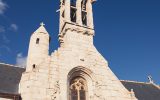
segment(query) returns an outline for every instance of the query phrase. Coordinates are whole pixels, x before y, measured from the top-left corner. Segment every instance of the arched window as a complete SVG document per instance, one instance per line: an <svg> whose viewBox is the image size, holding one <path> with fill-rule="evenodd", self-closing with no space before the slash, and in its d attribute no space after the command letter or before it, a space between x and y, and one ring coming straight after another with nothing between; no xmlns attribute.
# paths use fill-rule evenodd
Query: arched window
<svg viewBox="0 0 160 100"><path fill-rule="evenodd" d="M82 15L81 13L82 17L82 21L83 25L87 25L87 12L86 8L87 0L82 0L81 5Z"/></svg>
<svg viewBox="0 0 160 100"><path fill-rule="evenodd" d="M69 90L70 88L69 92L70 90L70 99L68 100L86 100L87 87L86 83L87 84L85 79L84 79L81 77L78 77L74 78L72 81L71 79L70 86Z"/></svg>
<svg viewBox="0 0 160 100"><path fill-rule="evenodd" d="M71 9L70 7L71 11L70 14L71 20L72 22L76 22L76 17L77 19L76 12L77 10L76 5L76 1L78 0L71 0Z"/></svg>

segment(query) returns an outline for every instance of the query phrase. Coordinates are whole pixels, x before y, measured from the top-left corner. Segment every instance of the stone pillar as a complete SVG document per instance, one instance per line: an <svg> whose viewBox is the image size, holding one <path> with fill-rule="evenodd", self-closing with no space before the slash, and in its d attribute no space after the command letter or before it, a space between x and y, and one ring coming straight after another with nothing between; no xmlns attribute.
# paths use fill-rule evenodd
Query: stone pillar
<svg viewBox="0 0 160 100"><path fill-rule="evenodd" d="M76 6L77 10L76 15L77 13L77 18L76 22L80 25L82 25L82 14L81 10L82 12L81 4L82 0L77 0Z"/></svg>
<svg viewBox="0 0 160 100"><path fill-rule="evenodd" d="M65 20L68 22L70 22L70 0L66 0L65 3Z"/></svg>
<svg viewBox="0 0 160 100"><path fill-rule="evenodd" d="M65 3L64 5L62 0L61 0L60 9L60 18L59 22L60 20L59 27L60 25L59 30L60 33L62 28L64 24L64 22L65 14L64 15L64 16L63 18L63 13L66 13L65 12Z"/></svg>
<svg viewBox="0 0 160 100"><path fill-rule="evenodd" d="M92 7L91 0L88 0L87 3L86 8L87 6L87 21L88 25L90 28L94 28L93 19L93 14Z"/></svg>

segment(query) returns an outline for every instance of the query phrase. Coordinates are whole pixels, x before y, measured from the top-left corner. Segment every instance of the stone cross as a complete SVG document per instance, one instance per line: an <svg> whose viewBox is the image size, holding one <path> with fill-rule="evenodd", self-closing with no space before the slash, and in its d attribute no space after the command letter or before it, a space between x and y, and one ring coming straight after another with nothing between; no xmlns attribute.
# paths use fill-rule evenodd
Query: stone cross
<svg viewBox="0 0 160 100"><path fill-rule="evenodd" d="M42 21L40 24L41 26L45 26L45 25Z"/></svg>
<svg viewBox="0 0 160 100"><path fill-rule="evenodd" d="M148 78L150 83L154 83L154 82L151 75L149 75Z"/></svg>

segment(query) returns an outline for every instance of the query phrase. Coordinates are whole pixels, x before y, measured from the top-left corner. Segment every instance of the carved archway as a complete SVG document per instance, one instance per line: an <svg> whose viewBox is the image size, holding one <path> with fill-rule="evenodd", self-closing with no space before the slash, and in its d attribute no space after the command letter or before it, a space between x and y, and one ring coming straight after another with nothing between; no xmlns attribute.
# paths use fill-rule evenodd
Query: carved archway
<svg viewBox="0 0 160 100"><path fill-rule="evenodd" d="M92 71L91 71L88 69L84 67L76 67L74 68L69 72L68 77L68 100L90 100L90 96L93 95L93 82L94 78L92 74L93 74Z"/></svg>

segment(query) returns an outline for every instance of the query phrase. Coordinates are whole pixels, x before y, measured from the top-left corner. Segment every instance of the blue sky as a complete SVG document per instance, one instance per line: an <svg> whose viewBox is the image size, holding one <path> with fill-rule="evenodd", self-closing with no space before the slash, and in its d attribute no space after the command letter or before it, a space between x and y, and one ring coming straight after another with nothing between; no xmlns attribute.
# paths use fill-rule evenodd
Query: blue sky
<svg viewBox="0 0 160 100"><path fill-rule="evenodd" d="M94 15L94 20L96 35L94 38L94 43L97 48L102 55L108 60L110 67L117 76L121 79L125 80L144 81L144 82L148 81L147 76L151 74L156 83L160 84L160 21L160 0L99 0L93 5ZM59 23L58 19L60 14L55 11L59 9L59 0L0 0L0 62L12 64L23 64L26 58L28 49L30 35L39 27L39 23L43 21L46 25L46 28L50 34L52 40L50 46L50 52L54 51L59 45L57 35L58 37L58 31Z"/></svg>

